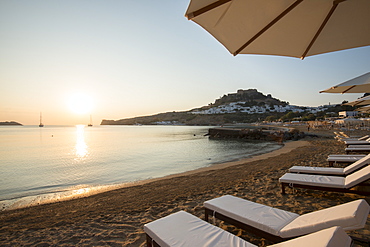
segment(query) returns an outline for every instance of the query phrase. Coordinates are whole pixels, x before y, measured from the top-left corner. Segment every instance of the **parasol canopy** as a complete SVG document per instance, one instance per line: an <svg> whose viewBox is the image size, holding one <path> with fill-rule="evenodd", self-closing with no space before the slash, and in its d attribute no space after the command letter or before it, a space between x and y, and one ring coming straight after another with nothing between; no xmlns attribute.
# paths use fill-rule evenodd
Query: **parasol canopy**
<svg viewBox="0 0 370 247"><path fill-rule="evenodd" d="M370 0L364 0L191 0L186 13L186 17L200 25L218 40L232 55L243 54L259 54L285 56L302 58L314 55L370 45Z"/></svg>
<svg viewBox="0 0 370 247"><path fill-rule="evenodd" d="M370 106L368 105L366 106L364 106L356 109L356 111L363 112L369 112L370 110Z"/></svg>
<svg viewBox="0 0 370 247"><path fill-rule="evenodd" d="M319 92L322 93L370 93L370 72L367 73L337 85L325 90Z"/></svg>
<svg viewBox="0 0 370 247"><path fill-rule="evenodd" d="M356 106L359 105L370 105L370 95L368 96L366 96L358 99L351 102L345 103L344 105Z"/></svg>

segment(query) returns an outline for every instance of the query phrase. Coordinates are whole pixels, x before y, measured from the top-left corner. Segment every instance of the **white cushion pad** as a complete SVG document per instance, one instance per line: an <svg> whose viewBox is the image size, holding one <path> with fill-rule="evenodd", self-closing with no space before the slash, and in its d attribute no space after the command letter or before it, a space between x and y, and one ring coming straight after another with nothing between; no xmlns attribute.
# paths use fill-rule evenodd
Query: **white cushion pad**
<svg viewBox="0 0 370 247"><path fill-rule="evenodd" d="M207 201L204 204L205 208L218 212L224 215L237 220L247 225L252 226L259 229L274 235L278 236L281 229L300 215L282 210L253 202L240 198L229 195L224 196Z"/></svg>
<svg viewBox="0 0 370 247"><path fill-rule="evenodd" d="M205 246L212 247L216 246L227 247L233 246L248 247L256 247L256 246L232 234L206 222L190 214L183 211L181 211L144 225L144 231L157 243L162 247L190 247Z"/></svg>
<svg viewBox="0 0 370 247"><path fill-rule="evenodd" d="M294 166L289 169L289 172L298 173L303 173L318 174L337 175L344 175L344 168L325 167L318 167L300 166Z"/></svg>
<svg viewBox="0 0 370 247"><path fill-rule="evenodd" d="M347 140L349 141L345 141L343 142L347 145L367 145L365 144L369 145L370 143L369 141L361 140Z"/></svg>
<svg viewBox="0 0 370 247"><path fill-rule="evenodd" d="M316 175L300 174L291 173L287 173L280 177L278 182L283 183L292 183L294 187L294 183L304 185L319 186L323 187L340 188L345 188L345 178L343 177L329 176Z"/></svg>
<svg viewBox="0 0 370 247"><path fill-rule="evenodd" d="M345 151L370 151L370 145L349 145L346 149L345 147Z"/></svg>
<svg viewBox="0 0 370 247"><path fill-rule="evenodd" d="M366 156L367 155L329 155L327 161L334 162L346 162L351 163L355 162L360 159Z"/></svg>
<svg viewBox="0 0 370 247"><path fill-rule="evenodd" d="M345 186L346 188L350 188L359 184L366 181L366 180L370 179L370 166L367 166L349 175L345 178Z"/></svg>
<svg viewBox="0 0 370 247"><path fill-rule="evenodd" d="M350 247L352 242L351 238L344 232L344 230L339 227L332 227L327 229L304 236L287 241L272 245L269 247L313 247L311 246L318 247L339 247L337 246L346 247Z"/></svg>
<svg viewBox="0 0 370 247"><path fill-rule="evenodd" d="M281 229L280 236L284 238L289 238L293 237L307 234L331 227L336 226L341 226L345 230L353 230L363 228L366 223L370 208L370 207L366 201L362 199L354 201L317 211L305 214L298 217L294 220Z"/></svg>

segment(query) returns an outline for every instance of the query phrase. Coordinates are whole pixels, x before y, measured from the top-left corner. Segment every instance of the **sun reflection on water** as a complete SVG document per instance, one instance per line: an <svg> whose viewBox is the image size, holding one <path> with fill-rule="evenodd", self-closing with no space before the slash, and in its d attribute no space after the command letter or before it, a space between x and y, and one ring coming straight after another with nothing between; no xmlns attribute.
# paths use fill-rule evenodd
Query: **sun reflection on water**
<svg viewBox="0 0 370 247"><path fill-rule="evenodd" d="M88 147L85 142L84 135L84 131L85 125L76 125L76 139L75 152L78 159L86 158L88 155Z"/></svg>

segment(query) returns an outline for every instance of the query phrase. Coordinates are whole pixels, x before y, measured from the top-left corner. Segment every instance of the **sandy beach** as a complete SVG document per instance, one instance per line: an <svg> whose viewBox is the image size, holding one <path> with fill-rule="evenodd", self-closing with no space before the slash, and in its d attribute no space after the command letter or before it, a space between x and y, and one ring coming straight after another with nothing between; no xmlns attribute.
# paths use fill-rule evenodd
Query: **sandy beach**
<svg viewBox="0 0 370 247"><path fill-rule="evenodd" d="M348 202L360 198L364 198L370 203L370 197L339 193L307 190L287 190L287 195L282 195L278 180L292 165L321 166L328 166L326 159L329 154L344 154L344 144L325 136L332 135L332 131L318 131L319 137L307 137L303 140L284 143L284 147L273 152L240 161L227 163L172 176L139 183L132 186L102 193L84 198L14 210L0 212L0 246L145 246L145 235L143 229L144 224L178 211L184 210L204 219L203 202L207 200L227 194L236 196L266 205L301 214ZM217 225L259 246L266 246L269 242L217 220ZM369 238L370 234L370 217L365 228L349 232L353 236Z"/></svg>

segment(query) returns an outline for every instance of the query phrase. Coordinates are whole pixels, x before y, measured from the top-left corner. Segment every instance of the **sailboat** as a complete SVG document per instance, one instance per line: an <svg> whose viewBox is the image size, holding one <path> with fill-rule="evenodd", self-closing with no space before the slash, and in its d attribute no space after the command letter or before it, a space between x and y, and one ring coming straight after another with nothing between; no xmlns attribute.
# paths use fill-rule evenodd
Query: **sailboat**
<svg viewBox="0 0 370 247"><path fill-rule="evenodd" d="M92 116L90 114L90 124L89 122L88 127L92 127L93 126L92 121Z"/></svg>
<svg viewBox="0 0 370 247"><path fill-rule="evenodd" d="M42 114L40 111L40 122L39 127L44 127L44 124L42 122Z"/></svg>

